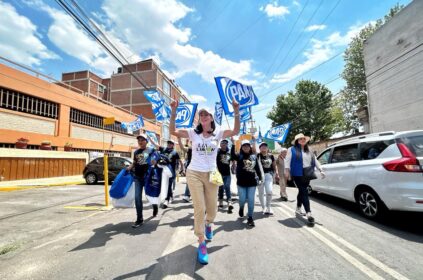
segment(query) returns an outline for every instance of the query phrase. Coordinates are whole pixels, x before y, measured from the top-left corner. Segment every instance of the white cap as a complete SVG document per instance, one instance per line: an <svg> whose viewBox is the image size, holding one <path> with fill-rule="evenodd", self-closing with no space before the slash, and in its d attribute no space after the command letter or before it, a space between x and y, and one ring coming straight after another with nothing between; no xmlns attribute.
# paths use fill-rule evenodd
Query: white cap
<svg viewBox="0 0 423 280"><path fill-rule="evenodd" d="M241 145L242 146L245 144L249 144L251 147L251 145L250 141L245 139L246 140L242 140Z"/></svg>

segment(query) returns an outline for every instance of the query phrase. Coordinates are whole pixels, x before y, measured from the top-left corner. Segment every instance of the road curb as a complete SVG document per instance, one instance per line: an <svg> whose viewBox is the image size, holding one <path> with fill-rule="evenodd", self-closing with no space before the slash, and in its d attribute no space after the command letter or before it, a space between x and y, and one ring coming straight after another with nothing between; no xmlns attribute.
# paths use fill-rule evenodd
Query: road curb
<svg viewBox="0 0 423 280"><path fill-rule="evenodd" d="M37 188L57 187L61 186L76 185L84 184L86 182L83 180L80 180L76 181L67 182L59 183L48 183L40 185L16 185L4 186L0 186L0 192L4 192L19 191Z"/></svg>

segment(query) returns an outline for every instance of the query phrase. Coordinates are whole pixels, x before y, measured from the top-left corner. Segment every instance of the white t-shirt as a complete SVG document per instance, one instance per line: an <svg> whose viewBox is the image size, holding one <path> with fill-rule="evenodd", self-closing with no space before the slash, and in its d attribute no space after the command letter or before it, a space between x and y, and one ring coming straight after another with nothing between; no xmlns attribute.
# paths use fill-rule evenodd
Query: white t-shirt
<svg viewBox="0 0 423 280"><path fill-rule="evenodd" d="M223 136L224 131L217 128L214 132L214 136L204 137L202 133L198 134L192 129L188 129L189 138L192 142L192 159L187 169L190 170L204 172L208 172L212 171L216 169L216 160L218 148L219 143Z"/></svg>

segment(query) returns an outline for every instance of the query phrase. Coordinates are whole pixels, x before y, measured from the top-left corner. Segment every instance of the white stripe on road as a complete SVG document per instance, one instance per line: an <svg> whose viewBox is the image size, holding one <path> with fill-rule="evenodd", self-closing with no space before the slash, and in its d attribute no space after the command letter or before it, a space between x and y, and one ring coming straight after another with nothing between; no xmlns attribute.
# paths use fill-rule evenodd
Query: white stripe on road
<svg viewBox="0 0 423 280"><path fill-rule="evenodd" d="M380 280L385 279L379 275L374 271L362 263L352 256L335 244L317 232L312 228L307 227L303 227L302 230L306 230L317 238L330 248L341 256L365 274L371 279ZM278 207L279 208L275 208L289 217L292 216L289 212ZM303 223L298 221L294 221L298 224L302 225Z"/></svg>
<svg viewBox="0 0 423 280"><path fill-rule="evenodd" d="M344 246L360 256L380 269L391 276L396 279L403 280L407 280L410 279L391 268L381 262L368 254L354 245L350 243L334 233L320 225L316 225L316 228L331 237ZM277 204L289 211L294 211L287 206L283 204ZM279 208L276 208L281 210L289 216L289 213L286 212ZM310 228L307 228L313 233L314 230Z"/></svg>

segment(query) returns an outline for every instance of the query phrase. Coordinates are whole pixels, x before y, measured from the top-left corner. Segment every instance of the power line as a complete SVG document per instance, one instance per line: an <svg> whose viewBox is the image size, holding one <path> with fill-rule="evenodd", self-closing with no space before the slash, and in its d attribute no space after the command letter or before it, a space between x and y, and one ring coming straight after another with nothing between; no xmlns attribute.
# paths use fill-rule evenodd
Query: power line
<svg viewBox="0 0 423 280"><path fill-rule="evenodd" d="M300 12L296 19L294 23L291 27L289 32L287 36L279 48L276 54L272 60L270 65L266 71L265 73L266 77L267 75L270 71L278 57L284 45L285 45L289 38L292 32L298 21L303 13L309 2L309 0L307 0L307 1Z"/></svg>
<svg viewBox="0 0 423 280"><path fill-rule="evenodd" d="M126 64L121 61L113 51L109 49L109 48L91 29L75 12L71 9L65 1L61 0L56 0L56 3L58 3L60 7L61 7L80 25L105 49L123 68L129 72L132 77L137 81L146 89L151 89L152 87L147 86L147 84L139 77L133 73L133 72Z"/></svg>
<svg viewBox="0 0 423 280"><path fill-rule="evenodd" d="M292 81L297 80L303 77L310 72L316 69L333 60L345 52L343 51L340 52L331 57L327 60L319 64L303 73L299 76L291 80ZM276 90L281 88L285 86L285 84L283 84L281 85L276 87L258 96L259 97L263 97Z"/></svg>
<svg viewBox="0 0 423 280"><path fill-rule="evenodd" d="M285 55L283 59L276 68L274 72L272 73L276 73L287 59L290 53L293 49L304 33L305 32L301 32L297 37L293 44L291 46L287 53ZM309 26L309 25L316 14L318 10L319 10L323 3L323 0L321 0L319 4L315 10L314 11L312 15L309 19L305 25L305 27Z"/></svg>
<svg viewBox="0 0 423 280"><path fill-rule="evenodd" d="M305 45L304 46L297 54L291 62L287 69L290 69L293 65L295 61L302 52L303 54L303 52L314 37L319 30L317 28L312 34ZM338 0L337 2L327 15L324 20L320 23L320 25L324 25L324 24L337 7L341 1L342 0Z"/></svg>

